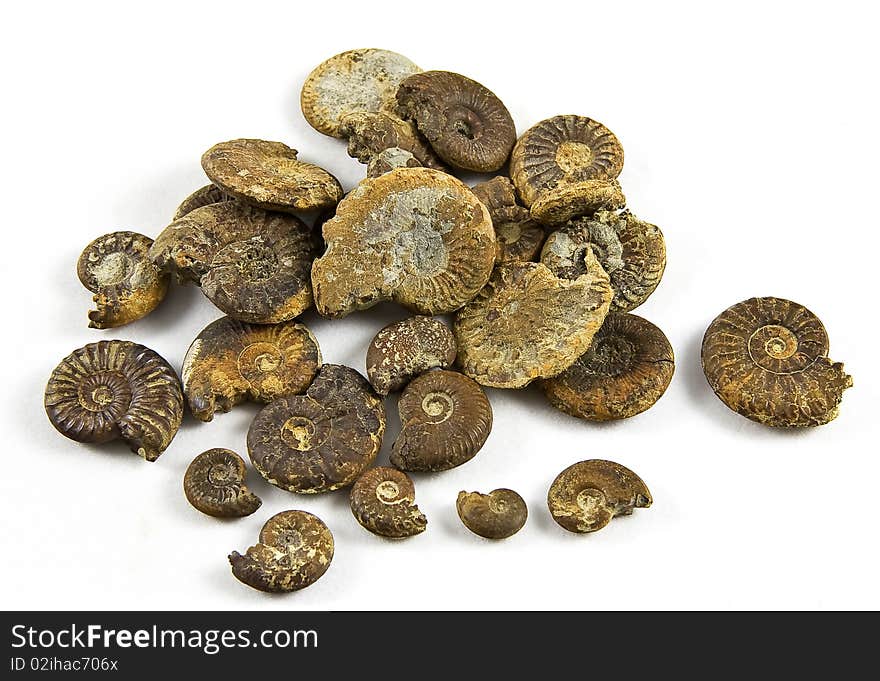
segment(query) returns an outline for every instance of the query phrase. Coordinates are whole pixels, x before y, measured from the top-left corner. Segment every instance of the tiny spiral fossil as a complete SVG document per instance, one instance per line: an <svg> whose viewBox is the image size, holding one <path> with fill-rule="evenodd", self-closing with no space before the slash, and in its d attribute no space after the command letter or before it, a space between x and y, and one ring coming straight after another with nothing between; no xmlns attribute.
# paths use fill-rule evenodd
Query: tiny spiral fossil
<svg viewBox="0 0 880 681"><path fill-rule="evenodd" d="M252 514L261 506L262 501L248 489L244 482L246 475L245 463L235 452L222 448L214 448L201 453L189 464L184 477L184 491L187 499L193 507L206 514L217 517L240 517Z"/></svg>
<svg viewBox="0 0 880 681"><path fill-rule="evenodd" d="M358 523L371 532L380 536L397 538L411 536L423 532L427 525L427 519L415 503L415 488L411 479L404 473L396 469L387 467L377 467L366 470L353 485L350 496L350 508Z"/></svg>

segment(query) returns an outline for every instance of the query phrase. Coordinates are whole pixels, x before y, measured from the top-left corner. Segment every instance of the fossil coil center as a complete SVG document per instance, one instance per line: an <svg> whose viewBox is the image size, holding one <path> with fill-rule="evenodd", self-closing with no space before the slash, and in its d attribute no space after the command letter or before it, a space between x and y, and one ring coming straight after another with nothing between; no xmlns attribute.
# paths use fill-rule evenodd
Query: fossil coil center
<svg viewBox="0 0 880 681"><path fill-rule="evenodd" d="M109 411L120 412L127 408L131 400L131 392L124 376L117 371L105 371L86 377L78 387L78 402L83 409L92 412L104 412Z"/></svg>
<svg viewBox="0 0 880 681"><path fill-rule="evenodd" d="M572 141L568 140L561 143L557 148L555 158L556 163L563 172L567 175L575 173L588 167L593 163L593 151L588 145L581 142Z"/></svg>
<svg viewBox="0 0 880 681"><path fill-rule="evenodd" d="M508 245L516 242L522 238L522 227L519 223L511 222L504 222L496 226L496 235L504 244Z"/></svg>
<svg viewBox="0 0 880 681"><path fill-rule="evenodd" d="M223 463L219 463L214 465L209 469L207 477L209 482L213 485L218 486L224 486L235 477L235 475L230 465Z"/></svg>
<svg viewBox="0 0 880 681"><path fill-rule="evenodd" d="M301 416L293 416L286 420L281 429L281 439L290 447L299 451L308 451L314 448L320 444L319 438L321 434L313 421L307 417Z"/></svg>
<svg viewBox="0 0 880 681"><path fill-rule="evenodd" d="M504 499L490 496L489 503L489 507L491 511L497 514L503 514L507 512L508 508L508 502Z"/></svg>
<svg viewBox="0 0 880 681"><path fill-rule="evenodd" d="M266 378L266 374L270 374L278 370L284 364L284 356L277 346L268 342L257 342L249 345L243 349L239 355L238 362L239 371L243 378L252 383L258 382Z"/></svg>
<svg viewBox="0 0 880 681"><path fill-rule="evenodd" d="M379 483L376 489L376 495L379 500L383 502L388 502L392 501L398 497L400 493L399 486L395 482L388 480Z"/></svg>
<svg viewBox="0 0 880 681"><path fill-rule="evenodd" d="M589 351L593 356L593 360L589 364L597 369L596 373L608 376L616 376L628 371L633 364L637 353L636 345L627 338L617 335L610 335L603 337L597 338L593 348Z"/></svg>
<svg viewBox="0 0 880 681"><path fill-rule="evenodd" d="M233 265L245 280L256 282L268 279L274 275L278 269L279 265L277 256L273 249L260 241L251 240L231 243L220 250L214 258L214 265Z"/></svg>
<svg viewBox="0 0 880 681"><path fill-rule="evenodd" d="M451 397L447 394L443 392L430 392L422 400L421 406L424 413L435 423L441 423L447 420L452 414L454 410L454 403Z"/></svg>
<svg viewBox="0 0 880 681"><path fill-rule="evenodd" d="M589 516L598 512L605 505L605 495L601 490L594 488L587 488L580 491L576 497L575 501L579 509Z"/></svg>
<svg viewBox="0 0 880 681"><path fill-rule="evenodd" d="M794 332L783 326L776 324L768 324L757 329L748 340L748 350L752 360L760 367L777 373L781 370L791 371L802 363L795 357L799 351L799 341ZM785 362L791 358L792 362Z"/></svg>
<svg viewBox="0 0 880 681"><path fill-rule="evenodd" d="M290 529L283 534L279 539L282 544L290 550L298 550L303 546L304 542L302 535L298 530Z"/></svg>
<svg viewBox="0 0 880 681"><path fill-rule="evenodd" d="M98 261L90 266L90 273L99 287L113 286L121 283L127 278L132 266L131 258L127 254L120 252L113 252L107 254Z"/></svg>

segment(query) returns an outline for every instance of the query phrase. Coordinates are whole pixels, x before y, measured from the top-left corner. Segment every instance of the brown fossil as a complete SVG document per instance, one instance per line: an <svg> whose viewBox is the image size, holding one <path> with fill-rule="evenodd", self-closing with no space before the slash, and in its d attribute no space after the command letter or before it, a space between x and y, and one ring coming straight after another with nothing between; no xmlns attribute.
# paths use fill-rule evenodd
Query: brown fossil
<svg viewBox="0 0 880 681"><path fill-rule="evenodd" d="M316 493L331 491L351 484L374 460L381 446L385 428L384 406L367 382L357 371L344 366L324 364L305 395L279 397L262 409L251 424L247 437L249 455L254 466L268 482L291 492Z"/></svg>
<svg viewBox="0 0 880 681"><path fill-rule="evenodd" d="M384 112L358 112L345 116L342 122L341 132L348 140L348 154L362 163L371 163L384 151L395 148L409 153L416 161L416 165L446 171L446 167L419 134L413 122L403 120L392 114Z"/></svg>
<svg viewBox="0 0 880 681"><path fill-rule="evenodd" d="M403 391L398 402L401 430L393 445L390 460L393 466L405 471L445 471L467 462L475 456L487 439L492 427L492 410L488 399L478 384L460 373L444 370L431 370L412 380Z"/></svg>
<svg viewBox="0 0 880 681"><path fill-rule="evenodd" d="M420 165L410 152L395 147L381 151L374 159L369 162L366 174L367 178L374 178L387 173L398 168L405 168L420 167Z"/></svg>
<svg viewBox="0 0 880 681"><path fill-rule="evenodd" d="M272 325L252 325L224 316L213 322L200 332L188 350L182 368L183 389L192 413L199 420L210 421L217 410L225 412L245 400L268 403L279 396L302 393L308 388L321 366L321 353L315 338L306 326L291 321Z"/></svg>
<svg viewBox="0 0 880 681"><path fill-rule="evenodd" d="M180 204L175 213L172 221L178 220L194 210L204 206L225 201L233 201L234 198L226 194L215 185L209 184L198 189L190 195Z"/></svg>
<svg viewBox="0 0 880 681"><path fill-rule="evenodd" d="M659 328L639 316L623 313L611 313L596 333L589 349L570 367L555 377L543 380L541 386L552 406L573 416L585 419L599 421L627 418L647 410L662 396L671 381L674 370L673 350L667 338Z"/></svg>
<svg viewBox="0 0 880 681"><path fill-rule="evenodd" d="M497 170L504 165L516 141L515 125L508 110L497 96L481 84L457 73L442 71L428 71L411 75L401 82L396 95L398 112L406 119L415 121L417 128L442 160L455 167L476 172L489 172Z"/></svg>
<svg viewBox="0 0 880 681"><path fill-rule="evenodd" d="M258 544L249 548L243 556L234 550L229 556L233 574L238 580L255 589L266 592L290 592L308 587L322 577L329 567L334 553L334 541L331 532L319 518L305 511L294 510L279 513L269 519L261 530Z"/></svg>
<svg viewBox="0 0 880 681"><path fill-rule="evenodd" d="M425 168L401 168L375 178L362 181L338 206L336 216L323 224L323 235L328 249L312 266L312 280L316 306L320 314L329 317L341 317L385 300L393 300L420 314L438 314L453 311L474 297L487 281L494 263L495 241L490 217L486 209L463 183L448 174Z"/></svg>
<svg viewBox="0 0 880 681"><path fill-rule="evenodd" d="M456 506L459 517L463 524L472 532L487 539L504 539L516 534L524 525L528 516L528 510L525 502L519 494L512 490L503 488L494 490L488 494L461 491L458 496Z"/></svg>
<svg viewBox="0 0 880 681"><path fill-rule="evenodd" d="M203 154L201 161L203 169L213 184L219 187L223 192L255 207L273 211L290 212L323 208L337 204L343 195L343 190L338 180L324 169L297 159L298 152L283 143L253 139L238 139L216 144Z"/></svg>
<svg viewBox="0 0 880 681"><path fill-rule="evenodd" d="M483 385L502 388L521 388L538 378L547 378L561 373L589 348L594 335L606 317L612 296L609 279L591 252L586 255L587 272L574 280L556 278L545 265L538 263L512 263L498 266L487 285L474 300L457 313L453 329L458 345L458 362L464 373Z"/></svg>
<svg viewBox="0 0 880 681"><path fill-rule="evenodd" d="M507 177L500 176L473 186L472 190L487 208L492 219L497 244L496 263L500 264L510 262L535 260L541 250L546 234L543 227L532 219L529 211L518 204L512 183Z"/></svg>
<svg viewBox="0 0 880 681"><path fill-rule="evenodd" d="M426 529L427 519L415 503L415 488L413 482L405 473L390 467L375 467L364 472L353 485L350 496L350 505L353 515L362 526L369 531L380 536L396 538L406 537L421 533Z"/></svg>
<svg viewBox="0 0 880 681"><path fill-rule="evenodd" d="M541 260L556 276L573 279L585 273L584 254L587 249L591 249L610 278L614 294L610 310L618 312L628 312L642 304L656 289L664 272L666 261L665 243L660 228L640 220L627 211L620 213L602 210L591 216L576 217L548 236L541 254Z"/></svg>
<svg viewBox="0 0 880 681"><path fill-rule="evenodd" d="M635 508L646 508L652 505L652 497L645 483L631 470L615 462L595 459L573 464L560 473L553 482L548 493L548 507L553 518L562 527L570 532L587 533L603 529L615 516L631 514Z"/></svg>
<svg viewBox="0 0 880 681"><path fill-rule="evenodd" d="M196 209L167 227L157 238L150 251L151 260L163 271L174 271L180 281L192 281L201 286L203 292L217 307L230 316L251 323L274 323L293 319L312 305L310 266L319 249L317 236L296 216L265 211L235 202L220 202Z"/></svg>
<svg viewBox="0 0 880 681"><path fill-rule="evenodd" d="M387 325L373 338L366 355L367 377L377 393L384 396L401 389L414 377L432 368L447 368L455 361L456 346L454 337L446 325L437 318L422 316L415 316Z"/></svg>
<svg viewBox="0 0 880 681"><path fill-rule="evenodd" d="M193 459L186 471L183 485L186 498L193 507L205 514L217 517L243 517L253 513L261 506L262 501L248 489L244 482L246 477L246 468L243 459L232 450L221 448L214 448L201 453Z"/></svg>
<svg viewBox="0 0 880 681"><path fill-rule="evenodd" d="M623 208L627 202L617 180L593 180L584 181L543 194L531 205L530 214L536 220L547 225L557 225L578 216L591 214L598 210L615 210Z"/></svg>
<svg viewBox="0 0 880 681"><path fill-rule="evenodd" d="M320 132L335 137L344 137L342 122L347 115L360 112L373 113L378 112L393 102L398 85L405 78L420 71L419 67L402 55L387 50L369 48L351 50L335 55L318 65L307 77L301 91L301 107L303 115L310 125Z"/></svg>
<svg viewBox="0 0 880 681"><path fill-rule="evenodd" d="M53 371L46 387L44 403L49 420L60 433L78 442L101 443L120 438L135 452L148 461L155 461L168 446L180 426L183 412L183 399L179 379L169 364L155 352L141 345L128 341L108 340L89 344L71 353Z"/></svg>
<svg viewBox="0 0 880 681"><path fill-rule="evenodd" d="M98 237L85 248L78 260L77 273L82 285L92 292L97 309L89 312L90 327L100 329L119 327L146 316L159 305L167 293L169 277L159 271L147 256L153 240L141 234L129 231L118 231Z"/></svg>
<svg viewBox="0 0 880 681"><path fill-rule="evenodd" d="M702 345L702 366L707 379L714 392L732 410L750 419L769 426L794 427L823 425L837 417L843 392L853 384L852 377L846 374L842 364L828 359L829 343L827 333L821 321L805 307L785 299L770 297L750 298L732 306L715 318L706 331Z"/></svg>

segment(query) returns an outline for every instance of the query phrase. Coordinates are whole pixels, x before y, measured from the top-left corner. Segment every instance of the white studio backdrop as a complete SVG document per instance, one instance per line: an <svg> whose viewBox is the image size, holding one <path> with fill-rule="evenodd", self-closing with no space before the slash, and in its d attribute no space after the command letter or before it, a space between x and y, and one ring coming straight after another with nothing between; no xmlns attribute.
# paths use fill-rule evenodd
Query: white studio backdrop
<svg viewBox="0 0 880 681"><path fill-rule="evenodd" d="M876 333L878 134L876 11L862 3L740 3L727 9L706 3L333 3L34 3L6 6L0 30L3 212L5 316L2 350L5 390L0 524L5 555L0 572L0 603L6 609L717 608L875 608L880 605L877 583L878 373ZM507 104L521 131L559 112L588 115L610 126L627 150L621 182L635 214L663 228L669 265L657 292L636 312L662 327L676 349L677 367L670 389L654 408L625 422L596 426L552 410L535 387L519 392L489 390L496 423L486 446L471 463L442 474L413 476L429 530L403 542L372 537L351 518L346 492L304 498L272 488L251 471L249 485L265 502L256 515L220 522L190 508L182 492L182 473L195 454L212 447L230 447L246 457L245 434L258 406L243 405L205 425L188 416L171 447L152 465L117 445L81 446L56 434L44 415L41 394L52 367L73 349L102 338L127 338L154 348L179 369L190 341L220 313L194 288L175 288L154 315L107 333L86 328L91 295L76 280L75 258L93 237L122 228L158 235L183 197L206 182L198 162L202 152L216 142L243 136L284 141L352 187L365 173L341 143L311 130L298 111L299 86L315 64L342 50L368 46L398 50L423 67L458 71L487 85ZM733 414L712 395L699 368L700 340L709 321L727 306L754 295L776 295L804 303L824 321L831 338L831 355L855 377L835 423L799 433L770 430ZM225 555L251 546L268 516L293 507L314 512L327 522L336 537L336 555L326 576L303 592L272 598L249 589L232 578ZM635 470L650 486L656 504L589 536L568 535L550 519L544 499L551 480L567 465L585 458L611 458ZM475 537L460 524L453 505L459 489L488 491L496 487L516 488L530 505L530 519L519 535L497 544ZM365 350L376 330L407 313L394 305L331 322L306 314L327 361L364 369ZM394 400L388 400L389 426L381 464L399 427Z"/></svg>

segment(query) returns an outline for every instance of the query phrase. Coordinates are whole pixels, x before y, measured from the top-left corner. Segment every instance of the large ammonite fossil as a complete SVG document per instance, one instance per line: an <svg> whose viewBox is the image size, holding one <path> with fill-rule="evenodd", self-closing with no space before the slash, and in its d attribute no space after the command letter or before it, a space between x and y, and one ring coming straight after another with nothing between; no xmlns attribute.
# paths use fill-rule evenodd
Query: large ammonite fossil
<svg viewBox="0 0 880 681"><path fill-rule="evenodd" d="M53 371L45 390L45 407L50 421L59 432L72 440L88 443L101 443L120 438L135 452L149 461L154 461L168 447L182 420L183 400L179 379L169 364L155 352L141 345L129 341L109 340L86 345L70 354Z"/></svg>

